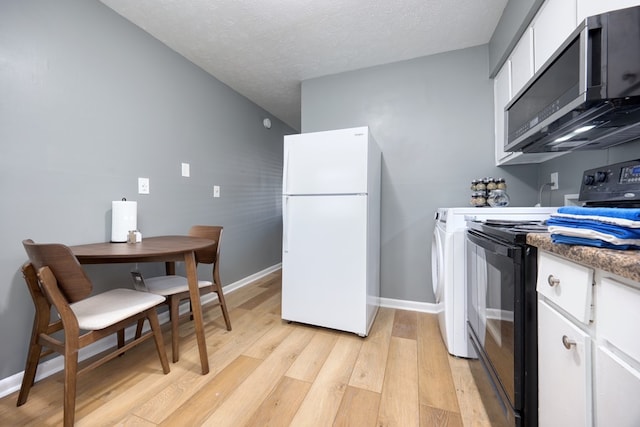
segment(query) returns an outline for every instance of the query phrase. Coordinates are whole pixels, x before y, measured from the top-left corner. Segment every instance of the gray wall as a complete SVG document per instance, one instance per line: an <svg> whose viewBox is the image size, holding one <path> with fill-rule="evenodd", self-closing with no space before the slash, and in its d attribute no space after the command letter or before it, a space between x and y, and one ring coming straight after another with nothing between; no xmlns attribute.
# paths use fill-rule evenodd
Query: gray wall
<svg viewBox="0 0 640 427"><path fill-rule="evenodd" d="M506 178L513 206L531 206L537 202L537 167L533 165L498 168L494 166L492 83L488 76L488 47L486 45L377 67L304 81L302 85L302 131L307 132L367 125L383 151L381 257L382 297L427 302L434 302L431 286L431 244L434 212L438 207L469 206L471 179L489 176Z"/></svg>
<svg viewBox="0 0 640 427"><path fill-rule="evenodd" d="M261 124L267 113L95 0L25 0L0 2L0 193L2 200L0 260L0 356L0 379L23 370L33 313L32 304L19 270L26 257L20 242L27 237L39 242L61 242L69 245L110 240L110 201L125 198L138 201L138 224L143 236L186 233L191 224L219 224L225 227L221 268L222 284L228 284L275 265L281 261L281 183L283 135L294 131L272 116L273 127L267 131ZM119 266L90 266L86 268L99 290L113 285L113 280L130 287L129 265ZM137 195L137 181L137 177L150 177L150 195ZM145 274L161 274L161 265L140 265ZM191 164L191 178L181 178L181 161ZM222 198L212 198L212 185L220 185Z"/></svg>

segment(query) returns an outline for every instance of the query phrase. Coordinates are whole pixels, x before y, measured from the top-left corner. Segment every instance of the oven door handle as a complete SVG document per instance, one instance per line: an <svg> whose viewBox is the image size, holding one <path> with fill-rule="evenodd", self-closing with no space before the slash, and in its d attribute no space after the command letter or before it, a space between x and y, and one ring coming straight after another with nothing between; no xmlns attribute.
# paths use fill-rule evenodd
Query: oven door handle
<svg viewBox="0 0 640 427"><path fill-rule="evenodd" d="M507 257L512 257L512 248L506 245L502 242L499 242L490 238L489 236L480 236L476 234L471 230L467 230L467 239L473 243L495 254Z"/></svg>

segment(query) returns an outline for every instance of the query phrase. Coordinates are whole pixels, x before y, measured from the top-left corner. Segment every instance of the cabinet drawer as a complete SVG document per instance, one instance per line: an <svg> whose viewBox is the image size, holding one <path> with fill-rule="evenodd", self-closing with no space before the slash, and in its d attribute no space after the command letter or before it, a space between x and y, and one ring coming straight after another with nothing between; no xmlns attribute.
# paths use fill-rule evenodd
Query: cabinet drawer
<svg viewBox="0 0 640 427"><path fill-rule="evenodd" d="M554 426L573 426L580 427L591 425L591 386L590 377L591 355L591 341L590 337L542 300L538 300L538 379L539 401L539 427Z"/></svg>
<svg viewBox="0 0 640 427"><path fill-rule="evenodd" d="M640 341L638 337L638 325L640 325L640 290L631 287L610 278L603 278L600 282L596 307L597 326L600 338L606 340L640 363Z"/></svg>
<svg viewBox="0 0 640 427"><path fill-rule="evenodd" d="M640 373L603 347L598 347L596 354L595 385L595 410L598 427L614 426L619 427L637 427L640 423L640 405L638 405L638 397L640 393Z"/></svg>
<svg viewBox="0 0 640 427"><path fill-rule="evenodd" d="M555 256L540 250L539 255L537 285L537 291L581 322L587 324L591 316L593 270L589 268Z"/></svg>

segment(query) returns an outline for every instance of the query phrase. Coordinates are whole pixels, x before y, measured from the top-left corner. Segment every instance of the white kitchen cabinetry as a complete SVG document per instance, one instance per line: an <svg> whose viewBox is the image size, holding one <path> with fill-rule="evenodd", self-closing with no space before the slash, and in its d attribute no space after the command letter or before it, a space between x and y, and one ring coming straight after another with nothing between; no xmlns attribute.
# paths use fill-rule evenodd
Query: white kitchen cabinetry
<svg viewBox="0 0 640 427"><path fill-rule="evenodd" d="M511 98L511 93L510 88L511 84L510 79L510 64L508 60L498 73L494 79L494 116L495 154L496 164L499 165L505 163L511 158L521 155L521 153L504 152L505 130L505 123L504 108Z"/></svg>
<svg viewBox="0 0 640 427"><path fill-rule="evenodd" d="M638 340L637 326L640 321L640 288L604 276L597 288L597 298L596 313L598 321L598 343L595 356L595 392L594 397L597 426L631 427L640 425L640 406L637 401L640 394L640 340Z"/></svg>
<svg viewBox="0 0 640 427"><path fill-rule="evenodd" d="M538 293L538 347L539 423L540 427L561 425L566 426L627 427L640 426L640 406L637 402L640 395L640 343L637 332L637 326L640 322L640 283L636 282L539 250L537 287Z"/></svg>
<svg viewBox="0 0 640 427"><path fill-rule="evenodd" d="M539 426L583 427L591 424L590 414L591 410L591 377L590 373L591 341L589 335L576 326L561 314L543 301L538 301L538 344Z"/></svg>
<svg viewBox="0 0 640 427"><path fill-rule="evenodd" d="M605 0L607 1L599 0L577 0L577 23L582 22L586 17L610 11L640 5L640 1L636 0Z"/></svg>
<svg viewBox="0 0 640 427"><path fill-rule="evenodd" d="M533 33L534 65L534 71L539 70L544 63L548 60L555 51L575 29L577 25L576 10L576 0L546 0L532 21L531 28Z"/></svg>
<svg viewBox="0 0 640 427"><path fill-rule="evenodd" d="M578 321L587 325L591 319L591 313L593 274L593 269L582 266L542 251L539 255L537 282L537 292L565 311Z"/></svg>
<svg viewBox="0 0 640 427"><path fill-rule="evenodd" d="M566 154L565 152L557 153L537 153L505 152L504 147L506 139L504 113L506 105L511 101L533 76L535 61L534 57L535 37L534 28L532 24L525 31L512 51L509 57L494 79L494 96L495 158L497 166L506 165L539 163ZM539 27L549 20L544 15L537 31L553 31L549 29ZM575 23L575 0L560 0L560 3L565 2L573 4L573 19ZM564 37L558 42L558 46L564 41ZM554 5L551 12L558 8ZM546 0L555 2L559 0Z"/></svg>
<svg viewBox="0 0 640 427"><path fill-rule="evenodd" d="M544 252L539 252L537 283L538 299L538 353L539 423L540 427L553 426L585 426L592 425L592 410L591 337L589 331L593 290L593 269L583 266Z"/></svg>
<svg viewBox="0 0 640 427"><path fill-rule="evenodd" d="M511 78L511 95L509 100L521 90L533 75L533 45L532 32L529 27L523 34L519 41L514 48L510 56Z"/></svg>

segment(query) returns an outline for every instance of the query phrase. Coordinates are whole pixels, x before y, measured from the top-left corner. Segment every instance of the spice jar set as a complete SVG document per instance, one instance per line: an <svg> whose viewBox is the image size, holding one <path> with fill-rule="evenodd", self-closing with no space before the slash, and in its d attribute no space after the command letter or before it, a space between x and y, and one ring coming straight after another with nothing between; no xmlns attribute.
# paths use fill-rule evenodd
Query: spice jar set
<svg viewBox="0 0 640 427"><path fill-rule="evenodd" d="M477 207L490 206L495 207L508 206L509 202L509 197L506 192L506 182L504 178L499 178L495 179L490 177L484 177L486 178L472 180L471 186L472 194L470 202L471 205Z"/></svg>

